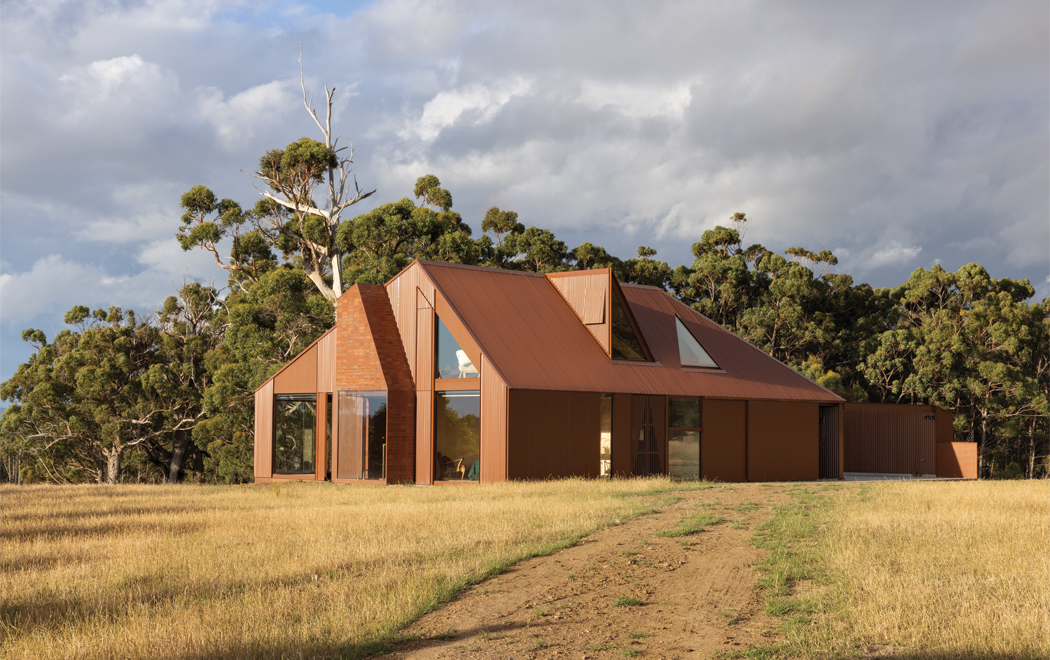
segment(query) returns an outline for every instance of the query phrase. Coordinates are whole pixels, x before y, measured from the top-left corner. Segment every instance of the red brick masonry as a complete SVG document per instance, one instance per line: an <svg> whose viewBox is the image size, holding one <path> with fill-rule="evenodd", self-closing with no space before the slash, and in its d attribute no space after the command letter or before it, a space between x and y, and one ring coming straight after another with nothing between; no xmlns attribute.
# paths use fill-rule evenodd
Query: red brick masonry
<svg viewBox="0 0 1050 660"><path fill-rule="evenodd" d="M387 419L386 484L414 482L415 458L415 386L386 290L383 286L356 284L337 299L336 323L336 372L335 383L337 391L387 391Z"/></svg>

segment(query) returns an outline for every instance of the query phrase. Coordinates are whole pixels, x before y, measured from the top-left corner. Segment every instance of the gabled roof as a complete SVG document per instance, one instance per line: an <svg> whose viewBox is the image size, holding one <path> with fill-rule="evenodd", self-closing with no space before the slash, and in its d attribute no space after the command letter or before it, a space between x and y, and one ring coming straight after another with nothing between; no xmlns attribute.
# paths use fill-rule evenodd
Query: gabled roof
<svg viewBox="0 0 1050 660"><path fill-rule="evenodd" d="M463 323L477 344L511 388L549 390L654 394L746 399L796 400L837 402L843 400L657 288L630 284L619 285L655 361L651 363L612 361L549 279L539 274L425 261L417 262ZM678 356L677 315L721 369L682 368Z"/></svg>

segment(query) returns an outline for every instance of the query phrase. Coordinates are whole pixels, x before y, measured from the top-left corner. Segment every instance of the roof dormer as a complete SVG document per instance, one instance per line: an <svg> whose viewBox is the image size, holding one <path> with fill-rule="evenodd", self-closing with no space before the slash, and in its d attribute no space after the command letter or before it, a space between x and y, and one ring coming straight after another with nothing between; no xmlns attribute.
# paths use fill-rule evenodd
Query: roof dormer
<svg viewBox="0 0 1050 660"><path fill-rule="evenodd" d="M546 274L548 281L552 284L609 358L617 361L654 362L652 355L619 285L613 276L611 268L593 270Z"/></svg>

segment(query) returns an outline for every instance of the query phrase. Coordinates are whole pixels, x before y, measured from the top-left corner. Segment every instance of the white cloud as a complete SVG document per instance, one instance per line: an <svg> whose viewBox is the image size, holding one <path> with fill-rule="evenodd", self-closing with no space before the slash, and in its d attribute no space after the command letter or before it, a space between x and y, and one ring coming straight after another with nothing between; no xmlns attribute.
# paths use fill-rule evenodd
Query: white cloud
<svg viewBox="0 0 1050 660"><path fill-rule="evenodd" d="M874 252L867 261L868 268L879 268L887 266L914 264L916 258L923 249L921 246L915 245L908 247L896 241L891 241L888 245Z"/></svg>
<svg viewBox="0 0 1050 660"><path fill-rule="evenodd" d="M520 76L516 76L492 85L472 85L462 89L440 92L423 106L422 115L419 120L403 130L400 135L403 139L411 139L414 135L425 141L432 141L446 128L456 123L461 117L471 125L476 126L489 122L512 98L528 94L533 87L533 82Z"/></svg>

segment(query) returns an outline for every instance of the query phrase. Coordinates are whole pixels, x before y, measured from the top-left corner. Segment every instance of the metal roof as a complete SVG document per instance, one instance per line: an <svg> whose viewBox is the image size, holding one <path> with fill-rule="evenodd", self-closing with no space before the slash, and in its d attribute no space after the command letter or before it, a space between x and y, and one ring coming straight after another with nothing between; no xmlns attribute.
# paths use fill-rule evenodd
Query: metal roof
<svg viewBox="0 0 1050 660"><path fill-rule="evenodd" d="M813 382L657 288L637 285L620 285L656 363L631 363L610 360L570 307L544 275L426 261L417 262L462 321L479 346L511 388L545 390L636 393L747 399L842 401L840 397ZM721 369L717 370L680 367L675 316L681 319Z"/></svg>

